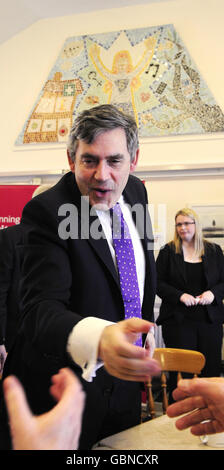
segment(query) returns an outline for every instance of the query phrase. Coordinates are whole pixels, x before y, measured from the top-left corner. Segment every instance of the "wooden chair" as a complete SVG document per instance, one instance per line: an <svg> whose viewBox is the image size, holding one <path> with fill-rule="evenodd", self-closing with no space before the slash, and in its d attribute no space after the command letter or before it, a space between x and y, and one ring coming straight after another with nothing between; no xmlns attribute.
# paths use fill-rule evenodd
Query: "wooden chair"
<svg viewBox="0 0 224 470"><path fill-rule="evenodd" d="M163 414L165 414L168 405L166 372L173 371L177 372L177 383L182 377L181 372L190 373L196 378L203 368L205 364L205 358L203 354L199 352L191 350L178 349L170 348L156 348L154 352L153 358L157 360L160 364L161 368L161 383L163 399L162 400L162 404ZM155 409L154 400L152 392L152 384L150 379L146 384L146 409L147 417L151 419L155 418Z"/></svg>

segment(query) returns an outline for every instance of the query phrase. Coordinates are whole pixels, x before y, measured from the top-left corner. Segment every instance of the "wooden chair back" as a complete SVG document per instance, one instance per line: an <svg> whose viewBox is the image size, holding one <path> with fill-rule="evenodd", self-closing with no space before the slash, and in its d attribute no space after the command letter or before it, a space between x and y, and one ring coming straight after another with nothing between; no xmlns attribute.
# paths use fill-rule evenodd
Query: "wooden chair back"
<svg viewBox="0 0 224 470"><path fill-rule="evenodd" d="M182 377L181 373L191 373L195 378L199 375L205 364L205 358L203 354L197 351L180 349L170 348L156 348L154 352L153 358L157 360L161 367L161 376L162 398L162 407L164 415L168 406L167 389L167 383L166 372L174 371L177 372L177 383ZM156 416L154 400L152 392L152 385L150 379L146 384L147 408L147 416L152 419Z"/></svg>

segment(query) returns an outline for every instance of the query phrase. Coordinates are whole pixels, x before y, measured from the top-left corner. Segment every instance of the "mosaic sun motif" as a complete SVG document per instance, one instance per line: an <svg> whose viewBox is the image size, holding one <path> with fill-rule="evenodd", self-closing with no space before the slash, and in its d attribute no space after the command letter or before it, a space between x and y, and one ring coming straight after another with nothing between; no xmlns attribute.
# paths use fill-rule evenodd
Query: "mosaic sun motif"
<svg viewBox="0 0 224 470"><path fill-rule="evenodd" d="M211 133L224 131L224 115L201 76L182 41L172 25L161 26L112 32L108 33L67 38L59 55L16 142L16 145L49 142L65 142L75 117L83 110L102 104L111 103L124 112L131 114L137 122L140 137Z"/></svg>

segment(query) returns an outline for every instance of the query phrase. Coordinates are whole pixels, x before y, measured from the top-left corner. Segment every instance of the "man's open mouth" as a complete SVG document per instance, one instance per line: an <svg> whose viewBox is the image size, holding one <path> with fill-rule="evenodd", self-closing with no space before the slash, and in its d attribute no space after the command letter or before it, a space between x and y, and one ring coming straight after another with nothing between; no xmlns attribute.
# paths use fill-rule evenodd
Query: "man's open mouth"
<svg viewBox="0 0 224 470"><path fill-rule="evenodd" d="M92 188L92 190L96 193L104 194L112 190L108 188Z"/></svg>

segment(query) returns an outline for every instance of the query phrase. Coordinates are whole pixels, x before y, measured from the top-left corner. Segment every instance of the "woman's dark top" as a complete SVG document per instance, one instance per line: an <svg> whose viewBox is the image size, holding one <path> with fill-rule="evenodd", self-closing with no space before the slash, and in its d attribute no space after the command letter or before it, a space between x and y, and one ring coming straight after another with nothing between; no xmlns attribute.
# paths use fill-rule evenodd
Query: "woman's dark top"
<svg viewBox="0 0 224 470"><path fill-rule="evenodd" d="M184 261L187 283L187 293L196 297L203 293L206 289L206 280L205 276L202 262L193 263ZM187 318L196 321L204 320L207 316L207 312L205 307L201 305L194 305L196 306L187 307L186 314L187 312Z"/></svg>

